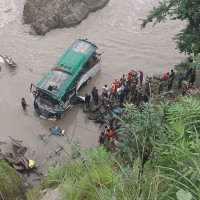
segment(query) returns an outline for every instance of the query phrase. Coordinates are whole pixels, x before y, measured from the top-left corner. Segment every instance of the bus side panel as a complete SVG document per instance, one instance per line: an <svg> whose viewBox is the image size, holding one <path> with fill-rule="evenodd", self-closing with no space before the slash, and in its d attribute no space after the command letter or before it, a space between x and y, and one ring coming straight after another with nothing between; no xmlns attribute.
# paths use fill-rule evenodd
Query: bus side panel
<svg viewBox="0 0 200 200"><path fill-rule="evenodd" d="M101 65L101 61L100 61L96 63L96 65L91 68L87 73L83 75L79 81L77 88L77 91L85 82L86 84L87 80L92 78L97 74L100 69Z"/></svg>

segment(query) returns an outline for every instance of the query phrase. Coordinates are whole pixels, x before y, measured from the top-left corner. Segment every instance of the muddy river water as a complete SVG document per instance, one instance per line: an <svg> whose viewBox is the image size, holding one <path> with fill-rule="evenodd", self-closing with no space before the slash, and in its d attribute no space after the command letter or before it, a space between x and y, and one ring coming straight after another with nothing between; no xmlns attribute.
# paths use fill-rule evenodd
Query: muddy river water
<svg viewBox="0 0 200 200"><path fill-rule="evenodd" d="M81 90L81 94L89 93L95 84L99 89L106 83L110 85L115 76L119 77L123 74L126 74L130 69L143 70L145 75L151 75L155 73L165 72L172 68L172 65L179 62L184 59L184 55L179 54L171 37L181 30L185 24L179 21L168 21L165 23L159 24L153 28L149 25L143 30L140 29L140 22L138 19L144 18L153 5L157 4L159 0L110 0L109 4L103 9L89 15L90 16L79 25L70 29L66 28L53 30L44 36L35 36L29 35L30 26L22 24L22 15L24 0L0 0L0 54L5 54L11 57L17 64L17 68L11 68L4 63L0 63L1 67L0 78L0 141L7 142L7 145L1 145L0 148L7 151L11 151L11 143L9 135L16 139L21 140L28 149L26 153L26 157L35 160L38 165L42 163L52 150L58 147L58 143L64 146L66 151L70 152L70 148L66 141L66 136L61 138L52 136L48 138L49 129L54 122L42 119L35 113L29 93L30 83L37 84L42 77L56 62L61 55L76 38L85 37L90 41L94 42L99 48L98 52L105 52L102 56L102 69L95 78L86 87ZM82 148L90 146L95 147L98 145L99 126L88 120L88 116L82 111L80 105L76 105L67 111L64 117L60 120L56 122L61 128L65 130L70 140L80 139ZM20 101L24 96L29 106L26 111L23 112ZM46 134L47 144L39 139L39 134ZM29 177L26 175L30 182L36 177Z"/></svg>

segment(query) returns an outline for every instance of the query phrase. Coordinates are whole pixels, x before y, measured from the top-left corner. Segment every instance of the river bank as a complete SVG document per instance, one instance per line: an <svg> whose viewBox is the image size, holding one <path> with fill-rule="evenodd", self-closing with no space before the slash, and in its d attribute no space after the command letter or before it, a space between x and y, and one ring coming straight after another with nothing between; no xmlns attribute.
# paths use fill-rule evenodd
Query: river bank
<svg viewBox="0 0 200 200"><path fill-rule="evenodd" d="M198 197L198 188L199 184L196 179L192 179L193 174L191 171L198 173L196 169L199 164L198 152L199 136L198 131L199 127L198 114L200 109L199 96L197 99L192 97L195 93L188 96L180 97L175 101L167 102L165 98L159 105L150 101L144 105L141 112L135 105L127 104L122 108L122 114L119 118L117 127L114 138L106 142L116 144L114 154L108 152L101 146L96 149L85 149L86 157L81 157L75 160L66 159L64 165L58 165L52 168L43 179L42 186L44 188L59 186L54 192L58 195L59 190L59 197L63 198L74 199L100 199L102 197L122 199L131 199L134 197L137 199L152 199L156 196L159 200L164 195L168 198L181 200L182 194L187 194L189 199ZM59 174L59 170L66 171L65 175ZM60 186L58 180L62 180ZM182 179L184 173L186 177ZM177 181L174 177L179 178ZM180 145L184 143L184 147ZM93 196L97 193L97 197ZM193 163L197 164L194 167ZM155 185L160 186L155 188ZM71 171L72 168L76 170ZM199 90L195 92L199 93Z"/></svg>

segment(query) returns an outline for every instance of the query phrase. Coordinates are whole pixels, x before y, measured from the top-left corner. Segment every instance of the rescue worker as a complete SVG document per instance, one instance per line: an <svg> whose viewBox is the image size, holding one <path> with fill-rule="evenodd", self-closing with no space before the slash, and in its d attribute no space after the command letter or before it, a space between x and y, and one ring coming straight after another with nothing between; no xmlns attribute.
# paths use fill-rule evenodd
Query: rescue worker
<svg viewBox="0 0 200 200"><path fill-rule="evenodd" d="M112 85L111 83L110 92L109 98L113 99L115 91L115 84L113 83Z"/></svg>
<svg viewBox="0 0 200 200"><path fill-rule="evenodd" d="M114 84L115 84L115 88L118 88L119 86L119 82L117 78L118 77L115 77Z"/></svg>
<svg viewBox="0 0 200 200"><path fill-rule="evenodd" d="M109 138L113 137L114 133L111 129L108 128L106 132L106 133L108 137Z"/></svg>

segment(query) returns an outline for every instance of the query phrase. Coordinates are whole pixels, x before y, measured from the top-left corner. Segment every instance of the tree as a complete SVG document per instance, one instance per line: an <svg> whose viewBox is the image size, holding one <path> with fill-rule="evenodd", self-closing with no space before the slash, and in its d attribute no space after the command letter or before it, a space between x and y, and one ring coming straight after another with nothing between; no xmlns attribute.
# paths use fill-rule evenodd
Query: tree
<svg viewBox="0 0 200 200"><path fill-rule="evenodd" d="M159 3L158 7L153 7L146 19L144 19L143 18L141 27L144 28L149 22L153 22L153 20L155 20L153 26L160 22L165 21L169 16L170 20L174 20L178 19L184 21L186 21L186 27L183 29L173 38L176 42L178 49L182 52L189 54L194 53L192 54L197 55L200 51L200 1L198 0L164 0L163 2L159 2Z"/></svg>

